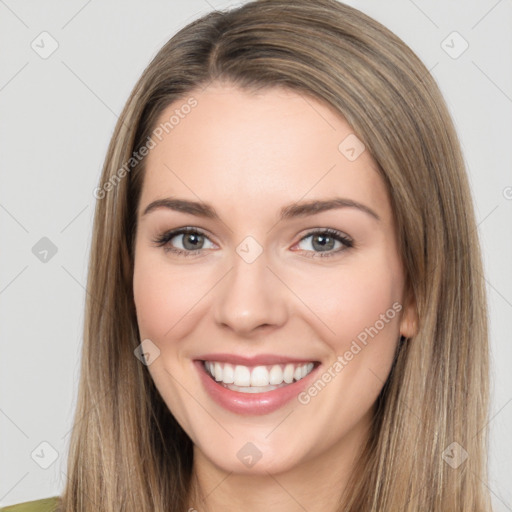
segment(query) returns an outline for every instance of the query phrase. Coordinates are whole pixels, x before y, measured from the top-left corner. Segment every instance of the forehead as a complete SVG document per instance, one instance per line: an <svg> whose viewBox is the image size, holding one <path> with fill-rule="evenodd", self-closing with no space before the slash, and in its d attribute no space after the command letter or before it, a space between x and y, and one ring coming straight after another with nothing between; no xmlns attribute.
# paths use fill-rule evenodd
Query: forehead
<svg viewBox="0 0 512 512"><path fill-rule="evenodd" d="M213 84L203 91L196 91L168 106L161 115L155 128L160 128L159 137L152 137L155 145L148 154L141 203L142 207L152 200L173 195L195 200L201 199L219 206L227 204L243 213L261 214L263 209L278 209L283 204L304 199L326 198L336 195L345 195L353 200L380 206L382 213L388 207L385 186L377 171L377 166L368 151L364 151L355 159L347 157L346 146L353 146L358 153L361 149L350 126L343 117L328 105L312 96L282 88L271 88L254 93L229 85Z"/></svg>

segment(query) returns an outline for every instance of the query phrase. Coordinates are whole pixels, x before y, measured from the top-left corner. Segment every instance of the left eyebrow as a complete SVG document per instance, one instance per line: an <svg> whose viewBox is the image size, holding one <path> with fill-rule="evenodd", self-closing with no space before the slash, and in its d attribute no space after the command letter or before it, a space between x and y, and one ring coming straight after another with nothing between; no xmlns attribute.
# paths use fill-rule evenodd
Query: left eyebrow
<svg viewBox="0 0 512 512"><path fill-rule="evenodd" d="M315 200L293 203L284 207L280 211L280 219L285 220L317 214L329 210L341 208L355 208L369 215L379 222L381 220L377 213L367 206L361 203L345 198L335 198L326 200ZM151 202L145 209L142 215L143 216L157 209L164 208L187 213L195 216L221 220L215 209L207 203L192 201L183 199L169 198L165 198Z"/></svg>
<svg viewBox="0 0 512 512"><path fill-rule="evenodd" d="M369 215L379 222L381 220L376 212L364 204L345 198L335 198L327 200L314 200L303 202L294 203L281 209L281 220L282 220L316 214L324 211L341 208L355 208Z"/></svg>

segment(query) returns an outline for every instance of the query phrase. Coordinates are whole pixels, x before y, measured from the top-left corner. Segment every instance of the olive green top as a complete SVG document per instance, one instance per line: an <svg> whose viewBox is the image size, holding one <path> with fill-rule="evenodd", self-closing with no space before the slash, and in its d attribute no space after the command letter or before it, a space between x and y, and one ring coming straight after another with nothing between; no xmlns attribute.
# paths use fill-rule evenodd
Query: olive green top
<svg viewBox="0 0 512 512"><path fill-rule="evenodd" d="M55 512L57 508L59 500L58 495L53 497L25 502L0 508L0 512Z"/></svg>

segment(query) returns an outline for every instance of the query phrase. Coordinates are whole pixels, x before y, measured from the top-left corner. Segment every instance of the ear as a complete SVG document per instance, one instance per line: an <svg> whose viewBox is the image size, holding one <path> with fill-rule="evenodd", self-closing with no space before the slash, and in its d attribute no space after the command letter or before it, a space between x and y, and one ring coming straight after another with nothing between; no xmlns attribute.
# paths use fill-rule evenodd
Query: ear
<svg viewBox="0 0 512 512"><path fill-rule="evenodd" d="M416 335L418 331L419 320L418 319L417 307L415 297L411 287L408 287L405 300L404 307L400 323L400 335L406 338L410 338Z"/></svg>

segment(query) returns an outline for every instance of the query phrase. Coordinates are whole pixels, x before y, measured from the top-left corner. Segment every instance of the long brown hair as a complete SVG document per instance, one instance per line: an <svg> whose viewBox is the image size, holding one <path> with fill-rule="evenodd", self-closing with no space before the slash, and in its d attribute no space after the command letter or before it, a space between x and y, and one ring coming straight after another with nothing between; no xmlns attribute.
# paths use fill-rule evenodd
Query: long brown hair
<svg viewBox="0 0 512 512"><path fill-rule="evenodd" d="M195 92L217 79L250 90L282 86L320 99L343 115L377 163L390 195L408 285L415 299L419 322L418 334L404 341L378 400L371 436L361 456L358 476L346 490L340 511L418 512L490 511L489 497L486 488L486 421L488 409L488 353L487 308L481 258L471 195L458 138L438 86L421 61L403 41L379 23L359 11L334 0L258 0L227 12L212 12L186 26L164 45L139 79L119 119L107 153L97 196L88 278L83 347L77 407L70 442L66 488L61 500L62 512L186 511L192 471L192 442L173 417L157 391L148 372L133 352L140 343L132 290L136 214L145 168L140 148L148 144L162 111L173 102L187 103Z"/></svg>

